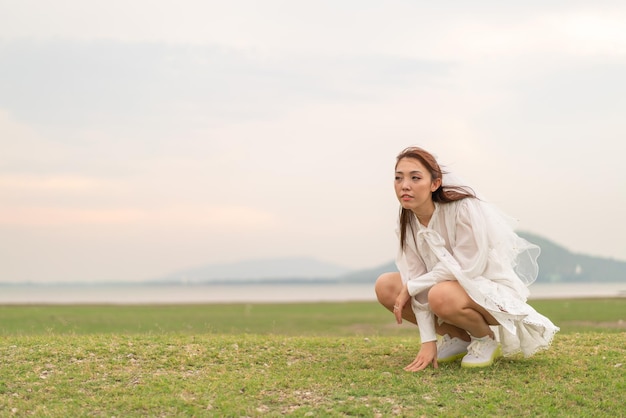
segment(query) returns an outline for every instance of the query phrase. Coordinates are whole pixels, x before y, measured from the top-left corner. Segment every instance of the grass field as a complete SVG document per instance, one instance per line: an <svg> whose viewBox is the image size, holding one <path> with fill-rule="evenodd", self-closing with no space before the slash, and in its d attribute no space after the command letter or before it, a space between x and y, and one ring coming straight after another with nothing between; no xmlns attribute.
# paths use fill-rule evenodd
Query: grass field
<svg viewBox="0 0 626 418"><path fill-rule="evenodd" d="M415 326L396 326L390 314L375 303L261 304L232 304L161 306L0 306L0 416L281 416L589 416L626 417L626 299L533 301L532 305L562 328L551 349L528 359L517 357L502 359L489 369L465 370L458 363L415 374L403 372L402 367L411 362L420 347Z"/></svg>

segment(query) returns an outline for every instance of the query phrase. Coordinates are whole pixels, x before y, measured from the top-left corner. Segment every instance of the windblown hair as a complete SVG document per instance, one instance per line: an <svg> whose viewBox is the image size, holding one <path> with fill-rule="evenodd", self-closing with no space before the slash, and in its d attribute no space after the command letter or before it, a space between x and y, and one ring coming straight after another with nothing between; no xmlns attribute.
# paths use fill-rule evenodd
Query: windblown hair
<svg viewBox="0 0 626 418"><path fill-rule="evenodd" d="M409 158L418 160L429 172L431 176L431 182L442 178L442 183L432 194L432 198L434 202L443 203L448 203L468 198L477 198L475 193L470 187L459 185L443 185L443 176L447 173L441 169L433 155L421 148L417 147L408 147L401 152L396 158L396 169L398 164L402 159ZM405 209L401 207L399 216L400 222L400 240L401 250L405 248L407 229L414 230L415 217L411 210Z"/></svg>

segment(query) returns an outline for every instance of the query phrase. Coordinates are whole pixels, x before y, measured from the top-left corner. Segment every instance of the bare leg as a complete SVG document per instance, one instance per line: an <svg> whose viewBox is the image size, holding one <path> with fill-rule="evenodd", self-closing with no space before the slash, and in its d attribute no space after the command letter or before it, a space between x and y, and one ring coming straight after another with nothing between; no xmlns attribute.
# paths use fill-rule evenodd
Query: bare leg
<svg viewBox="0 0 626 418"><path fill-rule="evenodd" d="M401 290L403 285L400 274L396 272L385 273L378 277L375 285L375 289L378 300L383 306L391 312L393 312L393 307L397 297ZM416 325L416 319L409 302L404 307L402 313L402 318Z"/></svg>
<svg viewBox="0 0 626 418"><path fill-rule="evenodd" d="M375 289L379 302L387 309L393 313L393 307L397 297L401 290L403 285L401 278L400 273L394 272L392 273L385 273L378 278L376 282ZM449 323L443 323L440 326L436 320L436 334L443 335L447 334L451 337L457 337L466 341L470 340L468 333L463 329ZM416 319L409 302L403 307L402 318L416 325Z"/></svg>
<svg viewBox="0 0 626 418"><path fill-rule="evenodd" d="M494 335L489 325L498 325L498 321L482 307L472 300L466 292L457 281L445 281L435 285L430 289L428 298L430 307L433 312L446 323L466 331L474 337L483 337L488 335L494 339Z"/></svg>
<svg viewBox="0 0 626 418"><path fill-rule="evenodd" d="M445 335L447 334L452 338L456 337L462 340L466 341L470 341L470 336L467 331L454 325L445 322L439 325L437 320L436 327L435 326L437 334L441 335Z"/></svg>

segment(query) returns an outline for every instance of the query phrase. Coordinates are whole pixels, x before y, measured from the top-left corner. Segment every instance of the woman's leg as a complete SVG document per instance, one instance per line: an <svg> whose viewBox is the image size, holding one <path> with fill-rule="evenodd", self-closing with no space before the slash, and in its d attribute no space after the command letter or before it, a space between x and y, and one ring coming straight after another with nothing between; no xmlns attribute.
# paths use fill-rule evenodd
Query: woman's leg
<svg viewBox="0 0 626 418"><path fill-rule="evenodd" d="M375 289L378 300L385 308L392 312L396 299L402 288L403 284L401 278L400 273L395 272L391 273L384 273L376 281ZM468 333L464 330L449 323L443 323L440 326L436 320L436 334L443 335L447 334L451 337L457 337L466 341L470 340ZM416 319L409 302L404 307L402 314L402 318L416 325Z"/></svg>
<svg viewBox="0 0 626 418"><path fill-rule="evenodd" d="M430 289L428 298L430 307L433 312L446 323L463 330L475 337L480 337L489 336L494 339L494 334L489 325L498 325L498 321L482 307L472 300L460 284L456 281L445 281L435 285Z"/></svg>
<svg viewBox="0 0 626 418"><path fill-rule="evenodd" d="M401 273L395 272L381 274L377 280L375 286L375 291L379 302L387 309L392 313L394 305L403 285L400 274ZM402 313L402 318L416 325L416 319L410 304L408 302L404 307Z"/></svg>
<svg viewBox="0 0 626 418"><path fill-rule="evenodd" d="M467 331L454 325L445 322L440 325L438 324L439 320L436 323L436 330L437 334L442 335L448 335L452 338L456 337L462 340L466 341L470 341L470 336Z"/></svg>

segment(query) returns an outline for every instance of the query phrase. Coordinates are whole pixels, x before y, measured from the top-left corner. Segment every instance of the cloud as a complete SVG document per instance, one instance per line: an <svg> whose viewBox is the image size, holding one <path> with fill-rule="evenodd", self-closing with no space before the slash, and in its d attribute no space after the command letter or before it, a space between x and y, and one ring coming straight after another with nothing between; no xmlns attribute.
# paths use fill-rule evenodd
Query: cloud
<svg viewBox="0 0 626 418"><path fill-rule="evenodd" d="M20 206L5 207L0 208L0 226L16 226L37 227L87 225L109 225L114 226L133 225L134 227L150 225L161 227L184 227L193 226L203 229L210 228L215 232L255 230L266 230L275 226L279 223L276 218L269 213L254 208L239 206L190 206L176 205L156 208L115 208L111 209L64 207Z"/></svg>
<svg viewBox="0 0 626 418"><path fill-rule="evenodd" d="M99 277L144 277L146 270L175 269L196 263L304 253L356 267L388 261L394 255L396 203L391 185L394 157L405 145L420 145L436 153L447 166L531 229L577 250L624 256L613 212L582 228L616 232L596 241L572 226L596 213L598 205L622 208L624 178L619 169L623 150L624 66L624 6L618 2L507 3L486 1L458 4L360 1L307 3L271 0L222 2L98 1L61 0L52 4L28 0L3 4L0 25L0 215L5 256L17 272L32 266L32 277L57 269L79 279L82 273L72 265L80 253L85 270L98 270ZM35 267L31 259L48 259L47 267Z"/></svg>
<svg viewBox="0 0 626 418"><path fill-rule="evenodd" d="M582 10L574 8L555 11L545 11L534 14L523 14L512 20L508 19L502 21L494 20L492 16L481 17L471 21L466 20L447 33L439 42L440 52L433 51L433 58L445 59L453 54L463 60L484 59L488 57L501 57L499 58L550 55L581 57L620 56L626 55L626 30L623 23L626 18L626 10L619 8L610 13L599 8L595 10Z"/></svg>
<svg viewBox="0 0 626 418"><path fill-rule="evenodd" d="M25 192L78 192L105 188L110 182L92 178L73 176L43 176L21 175L0 175L0 193L12 192L16 191Z"/></svg>
<svg viewBox="0 0 626 418"><path fill-rule="evenodd" d="M325 55L289 54L279 56L216 46L192 46L149 43L125 43L110 41L80 42L55 41L37 42L21 40L0 44L0 106L11 110L12 114L21 120L46 126L71 126L76 129L92 126L141 126L154 130L171 129L182 124L194 126L212 121L238 120L271 116L307 102L323 102L377 100L391 87L398 89L407 84L425 84L444 76L451 64L397 56L365 55Z"/></svg>

